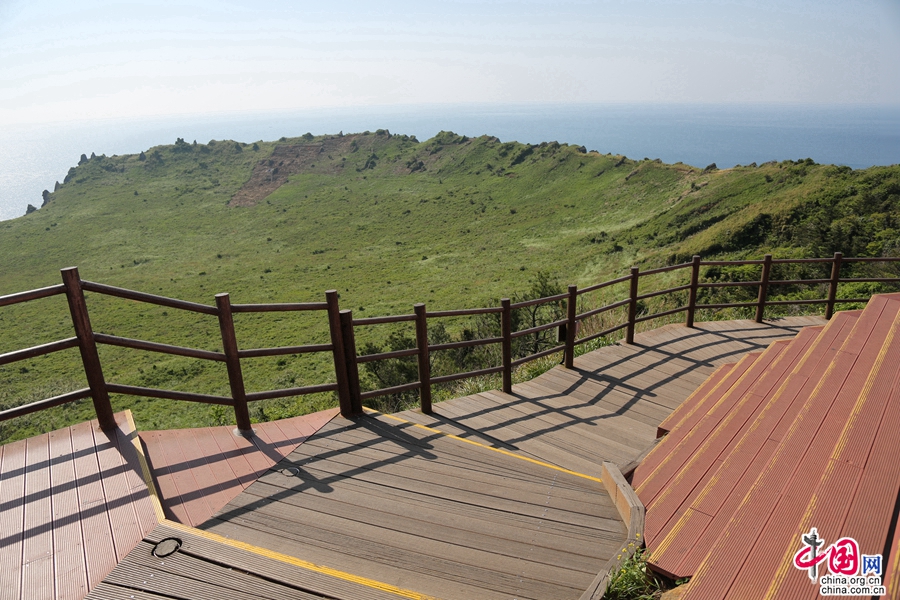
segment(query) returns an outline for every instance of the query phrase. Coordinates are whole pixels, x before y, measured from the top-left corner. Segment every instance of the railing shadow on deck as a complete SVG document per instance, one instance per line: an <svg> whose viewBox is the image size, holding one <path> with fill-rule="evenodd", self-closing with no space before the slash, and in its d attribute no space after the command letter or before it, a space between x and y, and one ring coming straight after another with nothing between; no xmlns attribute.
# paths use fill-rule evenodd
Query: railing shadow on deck
<svg viewBox="0 0 900 600"><path fill-rule="evenodd" d="M324 392L336 392L343 417L362 414L362 401L376 397L418 390L422 412L432 413L432 386L464 379L501 373L503 393L512 393L512 370L530 361L562 352L564 368L574 369L575 347L623 331L626 344L634 344L637 325L685 312L684 325L693 328L697 311L733 308L755 309L755 322L762 323L767 307L824 304L826 320L831 317L837 304L866 302L868 298L839 298L839 285L862 283L898 284L900 277L841 277L842 269L854 263L900 263L900 257L844 258L840 252L830 258L774 259L769 254L760 260L730 261L704 261L697 255L690 262L643 271L633 266L628 275L582 288L570 284L565 293L513 303L506 297L499 302L501 306L427 312L425 304L415 304L413 314L353 319L352 310L340 310L337 290L326 291L324 302L265 304L231 304L229 293L215 295L215 306L180 300L82 280L76 267L62 269L62 284L0 297L0 307L66 294L75 337L1 354L1 365L78 347L89 387L1 411L1 421L90 397L102 430L115 428L109 394L124 394L232 406L239 435L253 436L248 406L253 401ZM223 351L209 351L116 336L93 331L85 300L85 291L217 317ZM220 362L226 365L231 396L220 396L119 384L106 380L96 345L101 344ZM309 311L325 313L331 343L239 350L233 319L233 313ZM327 351L332 356L334 383L247 393L244 387L241 359ZM435 344L428 343L429 320L494 314L499 321L500 336ZM416 347L364 355L357 354L355 328L403 322L414 324ZM432 377L431 353L499 344L501 364L483 369ZM365 392L360 387L359 364L403 358L416 360L418 380L399 385ZM563 318L513 331L513 311L553 304L566 311ZM829 278L771 280L773 266L806 264L832 268ZM758 281L701 281L701 268L742 267L759 267ZM612 300L602 306L578 313L579 297L627 282L629 289L627 298ZM698 303L699 294L722 289L756 287L757 294L754 302ZM690 279L686 284L640 294L641 278L684 270ZM558 344L514 358L513 340L546 334L556 329ZM772 286L820 286L822 298L770 300ZM627 314L623 321L578 338L580 326L622 307ZM687 303L651 314L641 313L646 302L680 298L686 293Z"/></svg>

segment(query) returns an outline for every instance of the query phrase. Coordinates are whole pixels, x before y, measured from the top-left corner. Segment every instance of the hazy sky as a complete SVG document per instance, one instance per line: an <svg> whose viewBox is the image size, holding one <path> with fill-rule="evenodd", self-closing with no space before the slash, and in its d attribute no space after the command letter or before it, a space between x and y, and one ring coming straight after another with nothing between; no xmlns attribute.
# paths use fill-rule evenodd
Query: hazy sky
<svg viewBox="0 0 900 600"><path fill-rule="evenodd" d="M773 102L900 104L900 0L536 1L372 1L326 0L319 2L197 0L138 2L0 0L0 124L154 115L302 109L339 106L530 102L621 103Z"/></svg>

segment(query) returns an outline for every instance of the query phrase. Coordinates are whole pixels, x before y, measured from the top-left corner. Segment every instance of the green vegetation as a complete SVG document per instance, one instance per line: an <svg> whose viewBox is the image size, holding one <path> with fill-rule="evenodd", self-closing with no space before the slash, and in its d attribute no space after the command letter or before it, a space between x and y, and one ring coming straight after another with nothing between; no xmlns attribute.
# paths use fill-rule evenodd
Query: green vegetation
<svg viewBox="0 0 900 600"><path fill-rule="evenodd" d="M500 297L524 298L538 286L588 285L623 274L632 265L650 268L681 262L694 254L735 258L826 256L839 249L849 256L895 255L900 244L900 167L879 167L858 171L801 160L716 170L594 153L559 143L528 145L443 132L426 142L381 130L350 135L311 136L248 144L231 141L185 142L148 149L139 155L83 158L41 209L0 225L0 295L59 283L58 269L77 264L84 279L212 305L216 293L229 292L234 303L322 301L326 289L338 289L341 305L360 317L411 313L414 302L426 302L429 311L496 305ZM217 323L212 317L88 293L93 328L104 333L211 350L221 349ZM109 382L228 395L224 364L104 346L99 350ZM86 386L76 349L0 367L0 409ZM0 353L73 335L64 297L56 297L0 309ZM314 313L236 314L238 341L241 349L329 342L325 319ZM243 360L248 391L333 382L333 366L327 353ZM141 429L232 423L233 415L221 407L130 397L114 397L114 409L131 408ZM0 440L11 440L91 417L89 400L0 424ZM332 406L330 394L253 403L253 418L265 420ZM414 329L408 323L357 328L358 348L393 348L414 339ZM446 318L442 328L428 321L433 335L449 341L484 334L495 325L490 319ZM437 371L492 361L488 351L435 357ZM772 278L828 277L821 264L775 269ZM750 274L746 269L711 268L702 273L707 280L729 280ZM819 291L797 285L776 291L783 297L802 297ZM660 287L683 282L685 271L658 277ZM876 284L841 291L848 297L884 289ZM386 379L402 380L404 364L387 365ZM365 386L375 388L380 374L362 369ZM728 298L756 297L754 288L740 288ZM604 295L582 296L586 307L600 305ZM461 388L437 390L439 399ZM623 298L624 285L608 291ZM551 305L537 319L551 319Z"/></svg>
<svg viewBox="0 0 900 600"><path fill-rule="evenodd" d="M664 591L664 583L648 569L645 552L643 549L637 549L634 554L623 562L619 570L611 574L610 580L603 598L610 600L657 600Z"/></svg>

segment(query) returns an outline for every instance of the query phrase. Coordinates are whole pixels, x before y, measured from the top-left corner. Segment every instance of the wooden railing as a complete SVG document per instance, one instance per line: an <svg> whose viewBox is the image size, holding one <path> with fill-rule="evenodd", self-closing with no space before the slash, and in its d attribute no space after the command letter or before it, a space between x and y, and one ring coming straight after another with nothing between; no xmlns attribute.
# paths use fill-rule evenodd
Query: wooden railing
<svg viewBox="0 0 900 600"><path fill-rule="evenodd" d="M755 309L755 321L762 322L767 306L825 304L825 318L831 318L836 304L867 302L867 298L838 298L838 285L845 283L900 283L900 278L884 277L840 278L841 265L865 262L899 262L900 258L845 258L838 252L831 258L797 259L774 259L768 254L761 260L735 261L703 261L695 255L691 262L643 271L633 266L628 275L580 289L571 284L565 293L513 303L506 297L495 307L427 312L425 304L415 304L413 314L354 319L351 310L340 310L337 291L326 291L324 302L269 304L231 304L229 294L215 295L215 307L81 280L76 267L62 269L62 284L0 297L0 307L66 294L75 333L73 337L0 355L1 365L78 347L89 387L2 411L0 422L91 396L100 426L105 429L115 427L109 394L123 394L233 406L238 434L252 435L248 402L332 391L338 396L341 413L346 416L362 413L362 401L381 396L418 390L422 412L432 412L432 386L467 378L501 373L502 391L511 393L513 368L530 361L562 351L565 368L573 368L576 346L623 330L626 343L633 343L637 324L685 312L685 325L693 328L697 310L735 308ZM93 331L83 293L87 291L217 317L222 341L222 352L170 345L101 333ZM106 381L96 345L101 344L220 362L226 365L231 396L220 396L119 384ZM326 314L331 343L239 350L232 314L275 311L318 311ZM331 352L334 366L334 382L250 393L245 391L241 359L316 352ZM433 344L428 341L428 320L499 314L500 336ZM409 322L415 325L415 347L359 356L354 331L361 326ZM500 364L489 368L437 376L431 374L431 355L436 352L496 344L500 346ZM362 391L358 365L376 361L416 357L418 380L376 390ZM550 303L565 304L564 318L513 332L513 311ZM773 265L831 263L831 277L816 279L770 280ZM701 282L700 267L725 267L759 265L759 281ZM729 287L757 287L757 298L754 302L698 303L699 290ZM513 340L557 328L560 344L513 359ZM628 296L578 314L577 303L582 295L627 282L629 290ZM826 298L779 300L769 300L771 287L786 285L810 285L827 286ZM689 283L640 294L641 278L680 270L689 270ZM628 316L621 322L578 338L578 324L618 308L625 308ZM639 314L638 307L643 301L687 291L687 303L651 314Z"/></svg>

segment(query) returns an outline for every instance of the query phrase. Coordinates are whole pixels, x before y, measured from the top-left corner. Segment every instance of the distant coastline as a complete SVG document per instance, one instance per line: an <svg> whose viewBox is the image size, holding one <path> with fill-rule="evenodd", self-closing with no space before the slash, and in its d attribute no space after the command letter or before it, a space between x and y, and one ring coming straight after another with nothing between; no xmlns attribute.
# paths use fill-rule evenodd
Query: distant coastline
<svg viewBox="0 0 900 600"><path fill-rule="evenodd" d="M715 162L721 169L739 164L811 157L817 163L846 165L855 169L900 163L900 107L764 105L530 105L526 104L348 108L277 113L240 113L190 117L184 116L62 124L58 123L0 127L0 221L24 215L27 204L40 205L42 189L52 189L82 154L134 154L156 145L172 143L179 137L189 140L230 139L247 142L299 135L308 131L316 134L385 129L426 140L442 129L471 136L485 134L526 143L557 141L586 146L590 150L625 154L632 158L658 158L667 163L683 162L700 168Z"/></svg>

